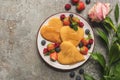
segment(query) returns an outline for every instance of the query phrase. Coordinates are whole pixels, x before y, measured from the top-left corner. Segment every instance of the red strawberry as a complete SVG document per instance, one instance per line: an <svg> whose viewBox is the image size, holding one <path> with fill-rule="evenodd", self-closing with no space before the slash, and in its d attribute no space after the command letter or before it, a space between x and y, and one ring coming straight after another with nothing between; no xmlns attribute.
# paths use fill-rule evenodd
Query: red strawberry
<svg viewBox="0 0 120 80"><path fill-rule="evenodd" d="M54 49L54 47L55 49L54 44L51 43L47 45L48 52L49 51L50 51Z"/></svg>
<svg viewBox="0 0 120 80"><path fill-rule="evenodd" d="M78 23L80 22L80 19L77 17L73 17L72 20Z"/></svg>
<svg viewBox="0 0 120 80"><path fill-rule="evenodd" d="M90 39L89 42L89 44L93 44L93 39Z"/></svg>
<svg viewBox="0 0 120 80"><path fill-rule="evenodd" d="M60 14L60 19L62 20L66 17L63 13L61 16Z"/></svg>
<svg viewBox="0 0 120 80"><path fill-rule="evenodd" d="M52 61L56 61L58 58L58 54L55 52L54 52L50 54L50 58Z"/></svg>
<svg viewBox="0 0 120 80"><path fill-rule="evenodd" d="M85 9L85 5L81 0L78 4L76 9L78 10L76 11L81 11Z"/></svg>
<svg viewBox="0 0 120 80"><path fill-rule="evenodd" d="M48 53L48 49L46 48L43 49L43 54L47 54Z"/></svg>
<svg viewBox="0 0 120 80"><path fill-rule="evenodd" d="M84 54L82 55L87 55L88 51L88 48L86 46L82 46L84 47L80 48L80 53Z"/></svg>
<svg viewBox="0 0 120 80"><path fill-rule="evenodd" d="M71 4L65 4L65 10L70 10L71 8Z"/></svg>
<svg viewBox="0 0 120 80"><path fill-rule="evenodd" d="M80 41L82 42L84 46L87 46L89 43L89 39L88 38L84 38Z"/></svg>
<svg viewBox="0 0 120 80"><path fill-rule="evenodd" d="M70 25L70 22L68 17L63 20L63 25L68 26Z"/></svg>
<svg viewBox="0 0 120 80"><path fill-rule="evenodd" d="M79 1L80 0L71 0L72 4L77 4Z"/></svg>

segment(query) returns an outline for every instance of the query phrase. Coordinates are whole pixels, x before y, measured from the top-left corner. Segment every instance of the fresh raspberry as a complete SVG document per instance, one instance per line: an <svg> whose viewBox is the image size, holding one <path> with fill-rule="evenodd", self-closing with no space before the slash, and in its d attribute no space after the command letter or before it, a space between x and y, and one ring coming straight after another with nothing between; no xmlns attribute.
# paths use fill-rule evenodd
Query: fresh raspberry
<svg viewBox="0 0 120 80"><path fill-rule="evenodd" d="M80 27L83 27L84 25L84 23L82 22L80 22L78 23Z"/></svg>
<svg viewBox="0 0 120 80"><path fill-rule="evenodd" d="M61 16L60 14L60 19L62 20L66 17L63 13Z"/></svg>
<svg viewBox="0 0 120 80"><path fill-rule="evenodd" d="M48 50L47 48L44 48L43 51L44 54L47 54Z"/></svg>
<svg viewBox="0 0 120 80"><path fill-rule="evenodd" d="M60 44L58 43L54 43L54 47L56 48L60 46Z"/></svg>
<svg viewBox="0 0 120 80"><path fill-rule="evenodd" d="M65 4L65 10L70 10L71 8L71 4Z"/></svg>
<svg viewBox="0 0 120 80"><path fill-rule="evenodd" d="M90 39L89 42L89 44L93 44L93 39Z"/></svg>

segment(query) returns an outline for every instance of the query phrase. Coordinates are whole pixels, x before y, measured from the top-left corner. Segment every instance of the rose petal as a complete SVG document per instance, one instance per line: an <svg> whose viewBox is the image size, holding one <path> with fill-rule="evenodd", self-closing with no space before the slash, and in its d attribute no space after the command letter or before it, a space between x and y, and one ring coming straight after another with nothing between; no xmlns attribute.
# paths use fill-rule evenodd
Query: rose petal
<svg viewBox="0 0 120 80"><path fill-rule="evenodd" d="M98 2L95 4L94 5L89 11L88 14L89 18L91 18L91 21L94 21L99 22L103 20L108 14L110 10L110 4L109 3L105 3Z"/></svg>

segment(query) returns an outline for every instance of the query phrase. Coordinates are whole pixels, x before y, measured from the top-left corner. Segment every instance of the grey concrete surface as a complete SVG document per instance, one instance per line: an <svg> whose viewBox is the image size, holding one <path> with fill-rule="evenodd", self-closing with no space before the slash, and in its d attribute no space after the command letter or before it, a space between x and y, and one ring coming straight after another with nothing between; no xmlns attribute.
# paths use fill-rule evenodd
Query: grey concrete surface
<svg viewBox="0 0 120 80"><path fill-rule="evenodd" d="M71 71L63 71L57 70L49 66L41 59L37 50L36 44L36 40L37 32L41 23L49 16L55 13L66 11L64 9L64 5L67 3L69 3L69 0L0 0L0 80L75 80L74 78L72 79L69 76L69 72ZM97 63L93 60L90 58L84 65L79 67L76 69L75 70L76 74L78 74L79 69L82 68L88 73L94 76L95 79L96 77L96 80L100 80L99 79L101 75L100 74L98 63ZM88 11L93 4L98 1L105 2L110 2L111 4L111 8L115 9L114 8L115 4L120 2L119 0L91 0L91 4L87 5L86 4L86 8L83 12L79 13L82 16L87 19L87 15ZM97 25L96 24L93 28L95 35L95 47L94 51L98 51L103 52L101 53L105 55L106 58L104 44L100 44L102 43L96 33L96 29ZM76 12L75 7L76 6L72 6L72 10L71 8L70 12ZM113 19L113 12L110 14ZM86 0L82 0L84 1Z"/></svg>

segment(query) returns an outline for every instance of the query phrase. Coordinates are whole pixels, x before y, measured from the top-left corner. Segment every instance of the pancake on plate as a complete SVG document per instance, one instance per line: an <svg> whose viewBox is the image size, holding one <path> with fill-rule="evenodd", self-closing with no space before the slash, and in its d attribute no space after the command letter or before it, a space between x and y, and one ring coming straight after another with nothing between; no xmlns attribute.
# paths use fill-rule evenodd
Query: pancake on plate
<svg viewBox="0 0 120 80"><path fill-rule="evenodd" d="M79 26L77 31L76 31L68 26L65 26L61 28L60 33L62 41L70 41L73 45L77 46L84 36L84 32L83 28L79 28Z"/></svg>
<svg viewBox="0 0 120 80"><path fill-rule="evenodd" d="M62 42L60 46L61 50L58 54L58 62L65 65L75 64L75 63L85 60L84 56L80 53L78 49L70 42L69 41L65 41L63 42Z"/></svg>
<svg viewBox="0 0 120 80"><path fill-rule="evenodd" d="M42 36L44 38L49 41L56 43L61 43L60 30L63 26L62 21L58 18L51 18L48 23L47 25L43 25L41 28L40 33Z"/></svg>

